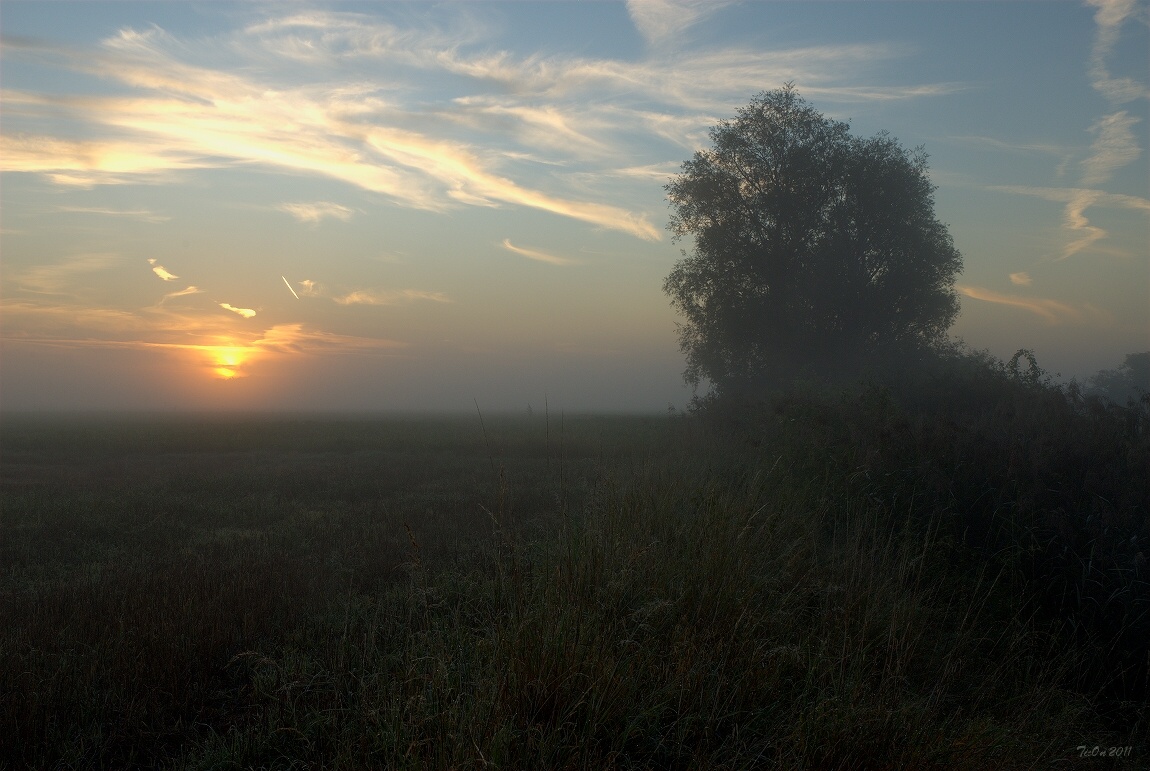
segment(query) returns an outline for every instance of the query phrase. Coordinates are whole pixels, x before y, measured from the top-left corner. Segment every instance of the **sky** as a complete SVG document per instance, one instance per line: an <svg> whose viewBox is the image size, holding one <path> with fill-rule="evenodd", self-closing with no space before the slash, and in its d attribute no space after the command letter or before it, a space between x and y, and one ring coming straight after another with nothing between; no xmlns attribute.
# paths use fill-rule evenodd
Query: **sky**
<svg viewBox="0 0 1150 771"><path fill-rule="evenodd" d="M0 11L0 410L470 410L663 411L689 403L674 313L661 284L690 241L672 242L664 186L696 151L709 146L709 129L761 93L791 83L812 106L865 137L886 129L906 147L929 153L937 217L948 226L966 266L957 283L963 309L951 335L1003 358L1028 347L1048 371L1081 379L1150 347L1150 14L1147 2L720 2L713 0L410 3L4 2Z"/></svg>

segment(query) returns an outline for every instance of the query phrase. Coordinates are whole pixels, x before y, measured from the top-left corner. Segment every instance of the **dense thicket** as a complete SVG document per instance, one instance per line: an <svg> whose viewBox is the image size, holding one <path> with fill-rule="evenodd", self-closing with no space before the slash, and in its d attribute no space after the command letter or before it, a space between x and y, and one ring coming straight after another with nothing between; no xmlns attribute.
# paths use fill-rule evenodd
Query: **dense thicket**
<svg viewBox="0 0 1150 771"><path fill-rule="evenodd" d="M1020 351L1008 362L953 346L948 354L917 360L864 388L837 392L810 385L752 399L712 399L701 411L770 453L784 447L810 462L810 473L823 473L836 494L912 503L918 523L941 521L957 556L971 566L996 564L1018 597L1026 597L1026 611L1057 625L1064 640L1082 654L1074 686L1086 693L1105 692L1113 709L1147 704L1150 642L1150 392L1121 404L1096 394L1086 394L1077 384L1059 385L1046 375L1029 351Z"/></svg>

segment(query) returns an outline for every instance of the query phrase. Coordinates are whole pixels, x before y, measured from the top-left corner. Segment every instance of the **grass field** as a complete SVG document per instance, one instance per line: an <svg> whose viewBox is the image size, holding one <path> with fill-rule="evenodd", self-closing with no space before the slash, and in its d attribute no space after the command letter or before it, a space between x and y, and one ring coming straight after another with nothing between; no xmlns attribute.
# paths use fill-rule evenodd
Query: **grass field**
<svg viewBox="0 0 1150 771"><path fill-rule="evenodd" d="M752 436L694 416L406 416L3 416L0 437L0 766L7 768L947 768L1136 768L1145 762L1145 703L1123 696L1116 713L1084 673L1095 653L1041 606L1011 562L987 558L954 528L954 512L923 493L921 479L892 482L880 459L843 471L838 448L849 444L787 427L817 425L812 408L849 433L831 402L780 403L769 429Z"/></svg>

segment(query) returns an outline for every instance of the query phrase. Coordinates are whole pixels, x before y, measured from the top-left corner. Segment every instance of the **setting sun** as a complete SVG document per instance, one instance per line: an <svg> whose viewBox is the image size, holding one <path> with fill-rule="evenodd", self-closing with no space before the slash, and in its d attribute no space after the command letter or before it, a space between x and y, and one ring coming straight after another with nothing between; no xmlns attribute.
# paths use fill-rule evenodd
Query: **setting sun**
<svg viewBox="0 0 1150 771"><path fill-rule="evenodd" d="M246 376L246 373L242 371L242 367L249 362L253 351L249 346L207 346L203 349L209 353L212 367L212 371L218 379L229 380Z"/></svg>

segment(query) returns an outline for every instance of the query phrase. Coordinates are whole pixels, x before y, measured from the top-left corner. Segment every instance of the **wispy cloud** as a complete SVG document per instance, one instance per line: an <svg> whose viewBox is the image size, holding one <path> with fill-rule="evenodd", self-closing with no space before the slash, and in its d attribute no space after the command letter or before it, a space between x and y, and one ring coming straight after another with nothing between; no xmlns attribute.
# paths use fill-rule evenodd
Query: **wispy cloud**
<svg viewBox="0 0 1150 771"><path fill-rule="evenodd" d="M185 350L197 351L206 358L208 366L216 376L228 380L238 377L246 377L248 369L265 356L288 356L338 354L361 354L406 348L404 343L392 340L344 335L309 329L300 323L276 324L263 332L259 337L246 342L230 338L224 345L207 345L185 346Z"/></svg>
<svg viewBox="0 0 1150 771"><path fill-rule="evenodd" d="M1138 210L1150 212L1150 200L1138 197L1083 188L1058 188L1027 186L991 186L991 190L1034 196L1065 204L1063 212L1063 227L1072 238L1063 248L1058 259L1065 259L1085 250L1109 235L1105 229L1092 224L1085 214L1088 209L1095 206Z"/></svg>
<svg viewBox="0 0 1150 771"><path fill-rule="evenodd" d="M1032 279L1028 272L1022 271L1024 272L1017 272L1009 274L1009 278L1012 284L1022 286L1028 286L1032 284Z"/></svg>
<svg viewBox="0 0 1150 771"><path fill-rule="evenodd" d="M367 290L357 290L334 298L332 299L337 303L343 305L375 305L390 304L391 298L380 293Z"/></svg>
<svg viewBox="0 0 1150 771"><path fill-rule="evenodd" d="M92 307L80 304L52 302L48 303L6 299L0 306L0 314L6 319L3 328L5 339L19 338L30 338L33 330L40 335L58 333L73 335L82 330L90 334L154 331L157 325L151 316L131 311L104 307Z"/></svg>
<svg viewBox="0 0 1150 771"><path fill-rule="evenodd" d="M1067 203L1063 213L1063 228L1073 234L1073 240L1066 244L1061 255L1061 259L1066 259L1092 246L1095 242L1105 239L1108 234L1106 230L1091 224L1089 219L1085 215L1085 211L1098 201L1098 196L1091 191L1082 191Z"/></svg>
<svg viewBox="0 0 1150 771"><path fill-rule="evenodd" d="M627 9L636 27L649 43L657 43L676 37L708 15L729 4L731 0L651 0L627 0Z"/></svg>
<svg viewBox="0 0 1150 771"><path fill-rule="evenodd" d="M255 310L251 309L235 307L227 303L218 303L219 307L232 312L244 318L251 318L257 315Z"/></svg>
<svg viewBox="0 0 1150 771"><path fill-rule="evenodd" d="M1108 181L1115 170L1119 169L1133 162L1139 157L1141 150L1131 129L1141 119L1129 115L1126 110L1102 117L1089 128L1096 136L1091 148L1091 155L1082 161L1081 185L1095 185Z"/></svg>
<svg viewBox="0 0 1150 771"><path fill-rule="evenodd" d="M441 292L407 289L400 292L404 299L413 301L420 300L424 300L436 302L448 303L453 301L447 295Z"/></svg>
<svg viewBox="0 0 1150 771"><path fill-rule="evenodd" d="M643 216L613 205L562 198L520 185L508 178L488 172L475 155L461 145L449 142L434 140L404 130L380 128L365 130L366 143L377 152L407 167L418 169L446 183L448 197L465 204L488 205L498 201L513 203L569 217L603 227L622 231L647 240L659 240L660 232Z"/></svg>
<svg viewBox="0 0 1150 771"><path fill-rule="evenodd" d="M371 288L348 291L341 290L335 291L311 279L306 279L296 283L300 290L297 294L289 282L289 288L298 298L305 297L326 298L339 305L347 306L356 305L387 305L408 304L421 301L448 303L453 301L444 292L415 289L379 289Z"/></svg>
<svg viewBox="0 0 1150 771"><path fill-rule="evenodd" d="M351 12L331 12L312 10L262 20L247 26L243 31L242 44L254 43L274 58L287 58L309 64L334 64L347 59L387 59L412 66L434 67L437 54L479 39L483 32L482 27L465 13L455 14L463 23L450 30L428 25L402 28L373 16Z"/></svg>
<svg viewBox="0 0 1150 771"><path fill-rule="evenodd" d="M22 137L4 157L4 170L59 173L82 172L76 179L53 179L86 185L99 180L99 173L134 173L173 168L189 157L216 159L213 165L253 163L333 177L417 208L441 210L456 204L479 205L513 204L540 209L656 241L661 235L643 216L611 204L576 200L529 187L493 172L485 161L466 144L387 124L390 110L375 86L296 86L274 89L237 75L179 62L164 49L171 42L161 33L126 30L104 42L108 53L100 58L100 72L141 89L160 92L146 97L54 97L51 110L144 137L166 148L167 155L132 157L130 144L124 144L112 163L101 146L82 146L46 137ZM347 211L326 206L304 205L287 210L302 218L348 215Z"/></svg>
<svg viewBox="0 0 1150 771"><path fill-rule="evenodd" d="M554 104L540 106L515 102L502 96L487 95L463 97L452 100L456 110L451 116L474 126L495 130L508 126L525 145L537 148L545 148L585 158L608 154L610 150L608 142L592 135L598 131L607 133L612 127L593 113L575 113ZM519 157L539 161L526 153L518 153Z"/></svg>
<svg viewBox="0 0 1150 771"><path fill-rule="evenodd" d="M967 86L955 83L932 83L901 86L852 85L862 68L901 57L911 52L907 47L887 44L810 45L786 49L754 49L736 46L692 51L690 56L659 54L637 61L552 56L516 58L506 54L462 58L456 51L438 58L445 69L471 78L496 82L520 100L526 95L569 107L565 110L573 116L587 109L586 97L593 97L592 106L606 95L616 95L626 110L649 109L671 116L693 113L707 121L703 129L714 123L714 114L726 115L732 107L767 85L795 81L805 96L819 95L843 101L890 100L950 94Z"/></svg>
<svg viewBox="0 0 1150 771"><path fill-rule="evenodd" d="M300 222L316 224L326 217L349 222L355 212L351 209L339 204L323 201L309 203L288 203L282 204L277 208L288 213Z"/></svg>
<svg viewBox="0 0 1150 771"><path fill-rule="evenodd" d="M1110 73L1107 60L1118 38L1120 29L1134 14L1138 7L1136 0L1087 0L1088 4L1097 9L1094 17L1097 28L1089 62L1088 73L1094 88L1114 104L1120 104L1149 96L1146 84L1129 77L1115 77Z"/></svg>
<svg viewBox="0 0 1150 771"><path fill-rule="evenodd" d="M169 221L169 216L157 214L148 210L139 209L135 210L122 210L107 208L67 206L59 206L54 210L60 212L101 215L130 218L152 223L159 223Z"/></svg>
<svg viewBox="0 0 1150 771"><path fill-rule="evenodd" d="M220 347L261 349L281 353L327 352L334 353L405 347L406 343L394 340L343 335L310 328L301 323L278 324L260 333L240 321L229 321L230 316L174 311L158 306L132 311L95 307L72 303L46 303L17 300L0 303L0 315L4 317L3 340L71 347L117 347L143 349L160 348L198 350L213 350Z"/></svg>
<svg viewBox="0 0 1150 771"><path fill-rule="evenodd" d="M681 164L677 162L663 162L661 163L615 169L604 173L610 175L627 178L631 178L665 184L681 170Z"/></svg>
<svg viewBox="0 0 1150 771"><path fill-rule="evenodd" d="M56 264L35 266L15 275L14 281L22 290L45 294L59 294L76 289L77 280L86 274L102 271L112 267L122 260L119 255L111 253L91 253L76 255Z"/></svg>
<svg viewBox="0 0 1150 771"><path fill-rule="evenodd" d="M183 41L159 29L125 29L103 41L99 51L41 51L41 56L133 87L126 96L4 94L5 107L34 118L62 118L99 127L102 139L82 142L48 136L5 136L0 169L41 172L59 184L89 186L199 169L257 165L293 174L322 175L387 197L402 205L439 212L460 206L516 206L536 209L651 241L662 237L646 212L629 209L624 192L609 184L654 137L692 150L706 141L706 129L752 92L793 79L808 96L845 101L915 98L950 92L962 86L931 83L882 88L858 82L865 66L906 55L908 48L889 45L825 45L793 49L703 48L685 56L656 47L646 59L630 60L535 54L520 57L484 44L484 26L473 21L402 28L363 14L308 11L270 18L217 38ZM649 40L669 40L718 7L694 0L635 0L628 10ZM410 95L426 76L453 75L460 88L442 103L413 102ZM348 208L321 202L294 204L284 210L306 223L352 216ZM569 173L540 174L537 160L576 165ZM579 189L580 174L603 179L592 197ZM299 65L308 64L309 78L299 79Z"/></svg>
<svg viewBox="0 0 1150 771"><path fill-rule="evenodd" d="M1052 201L1069 203L1077 200L1084 196L1093 196L1092 205L1138 210L1150 211L1150 200L1136 196L1108 193L1102 191L1083 188L1063 187L1022 186L1013 185L1009 186L991 186L987 189L1005 192L1035 196Z"/></svg>
<svg viewBox="0 0 1150 771"><path fill-rule="evenodd" d="M557 256L549 253L538 250L516 246L511 243L509 238L502 241L502 246L506 249L514 253L536 261L543 262L555 265L569 265L580 264L579 260Z"/></svg>
<svg viewBox="0 0 1150 771"><path fill-rule="evenodd" d="M949 141L965 144L972 144L992 149L1010 152L1040 153L1064 157L1070 154L1069 148L1046 142L1009 142L991 137L976 135L953 135L943 138Z"/></svg>
<svg viewBox="0 0 1150 771"><path fill-rule="evenodd" d="M333 297L334 302L341 305L390 305L402 302L429 301L445 303L451 301L449 297L440 292L409 289L403 290L358 290L342 295Z"/></svg>
<svg viewBox="0 0 1150 771"><path fill-rule="evenodd" d="M316 330L309 330L299 323L276 325L265 331L262 336L251 343L251 345L268 351L283 353L326 352L360 352L384 349L397 349L407 347L407 343L388 339L344 335Z"/></svg>
<svg viewBox="0 0 1150 771"><path fill-rule="evenodd" d="M344 335L305 328L302 323L276 325L257 335L224 334L211 336L204 342L170 342L135 338L39 337L5 334L2 339L7 343L78 349L119 349L171 353L186 361L188 356L194 357L194 362L185 362L207 372L210 376L227 381L247 377L251 368L269 356L357 355L378 354L403 349L407 345L400 341Z"/></svg>
<svg viewBox="0 0 1150 771"><path fill-rule="evenodd" d="M164 295L160 302L161 304L167 301L167 300L183 296L186 296L200 293L201 290L195 286L188 286L186 289L173 292Z"/></svg>
<svg viewBox="0 0 1150 771"><path fill-rule="evenodd" d="M1091 222L1085 212L1094 207L1118 208L1150 211L1150 201L1136 196L1107 193L1094 187L1110 180L1116 171L1137 160L1142 152L1132 128L1141 120L1125 111L1118 111L1100 117L1088 130L1095 135L1088 156L1081 160L1079 186L1059 188L1023 186L997 186L990 189L1035 196L1064 204L1062 226L1068 238L1057 259L1063 260L1087 250L1100 251L1099 243L1109 237L1108 231ZM1097 9L1094 18L1097 29L1088 67L1088 74L1095 89L1115 104L1150 95L1144 85L1128 78L1113 78L1108 69L1107 60L1118 37L1120 28L1132 17L1137 7L1135 0L1086 0ZM1059 176L1065 171L1068 161L1064 160L1058 167Z"/></svg>
<svg viewBox="0 0 1150 771"><path fill-rule="evenodd" d="M189 154L160 141L145 139L137 141L115 140L72 140L46 136L24 134L0 134L0 170L14 172L40 172L56 184L88 189L97 185L157 182L167 182L170 178L170 172L183 171L214 165L202 162ZM43 99L6 90L0 96L6 110L28 102L45 103ZM75 105L84 109L81 101ZM101 105L92 105L99 111Z"/></svg>
<svg viewBox="0 0 1150 771"><path fill-rule="evenodd" d="M1045 298L1034 298L1002 293L979 287L960 285L956 287L960 294L977 300L1020 308L1036 315L1052 325L1089 320L1102 325L1108 325L1113 319L1107 313L1089 305L1078 307L1062 302Z"/></svg>

